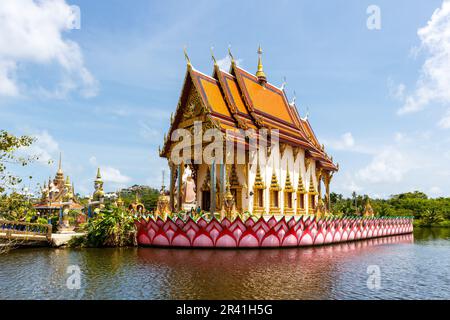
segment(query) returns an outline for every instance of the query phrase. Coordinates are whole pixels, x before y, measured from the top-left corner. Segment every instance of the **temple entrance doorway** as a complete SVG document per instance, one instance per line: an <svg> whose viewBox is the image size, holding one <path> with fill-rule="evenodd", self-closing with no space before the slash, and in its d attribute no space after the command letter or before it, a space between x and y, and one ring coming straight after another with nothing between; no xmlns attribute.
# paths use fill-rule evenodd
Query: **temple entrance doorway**
<svg viewBox="0 0 450 320"><path fill-rule="evenodd" d="M210 211L210 196L211 198L210 191L202 191L202 210L206 211Z"/></svg>

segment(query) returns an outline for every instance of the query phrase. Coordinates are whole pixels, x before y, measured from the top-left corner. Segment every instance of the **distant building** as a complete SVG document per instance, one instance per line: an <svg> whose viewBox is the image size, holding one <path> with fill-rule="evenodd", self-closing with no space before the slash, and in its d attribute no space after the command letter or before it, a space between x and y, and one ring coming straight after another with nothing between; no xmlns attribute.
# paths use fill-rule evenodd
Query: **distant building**
<svg viewBox="0 0 450 320"><path fill-rule="evenodd" d="M83 206L79 202L75 194L74 185L71 183L68 175L65 179L62 167L61 155L60 155L58 167L58 170L53 181L49 179L47 184L46 182L41 190L41 197L38 203L34 205L35 209L42 215L48 215L56 213L62 209L63 211L74 210L82 210Z"/></svg>

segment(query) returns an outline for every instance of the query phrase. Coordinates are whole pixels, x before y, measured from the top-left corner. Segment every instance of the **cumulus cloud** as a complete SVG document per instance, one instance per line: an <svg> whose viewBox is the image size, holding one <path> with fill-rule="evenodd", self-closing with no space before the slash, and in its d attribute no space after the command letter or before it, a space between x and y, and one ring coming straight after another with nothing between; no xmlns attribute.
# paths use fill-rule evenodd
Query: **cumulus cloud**
<svg viewBox="0 0 450 320"><path fill-rule="evenodd" d="M439 196L443 194L441 193L443 193L441 188L436 186L434 186L430 188L429 193L433 196Z"/></svg>
<svg viewBox="0 0 450 320"><path fill-rule="evenodd" d="M347 132L343 134L342 134L338 140L334 140L328 141L326 145L334 149L339 150L347 150L355 146L355 141L351 132Z"/></svg>
<svg viewBox="0 0 450 320"><path fill-rule="evenodd" d="M105 166L101 168L102 177L105 182L110 182L119 184L123 184L127 183L131 181L131 178L127 176L122 174L119 170L113 167L109 166Z"/></svg>
<svg viewBox="0 0 450 320"><path fill-rule="evenodd" d="M404 95L403 99L405 104L398 110L398 114L404 114L419 111L426 107L429 103L434 102L445 104L450 104L450 7L450 0L444 0L441 7L436 10L432 15L426 26L419 29L417 33L421 43L418 51L426 53L427 57L421 69L419 78L416 84L416 88L412 93ZM404 91L405 87L399 87L399 96L403 96Z"/></svg>
<svg viewBox="0 0 450 320"><path fill-rule="evenodd" d="M120 170L111 166L103 166L99 164L96 157L95 156L91 156L88 161L92 166L96 166L100 168L102 177L105 182L109 182L117 184L123 184L127 183L131 181L131 178L121 173Z"/></svg>
<svg viewBox="0 0 450 320"><path fill-rule="evenodd" d="M37 140L30 146L22 149L18 152L26 156L34 156L38 157L37 162L41 164L47 164L52 161L56 158L59 151L59 146L57 142L48 132L44 130L45 131L39 131L30 135Z"/></svg>
<svg viewBox="0 0 450 320"><path fill-rule="evenodd" d="M365 182L372 183L400 182L408 171L412 169L411 163L406 155L393 147L387 147L376 154L375 154L370 163L365 167L359 170L356 174L357 178Z"/></svg>
<svg viewBox="0 0 450 320"><path fill-rule="evenodd" d="M22 93L23 87L18 80L18 66L24 63L37 64L47 66L54 64L62 71L62 78L54 91L41 88L33 89L53 97L62 97L72 91L77 91L86 97L96 95L98 90L98 84L96 80L85 66L81 49L77 43L64 37L64 33L71 29L76 16L73 9L63 0L1 0L0 6L0 96L16 96Z"/></svg>
<svg viewBox="0 0 450 320"><path fill-rule="evenodd" d="M231 59L229 55L226 55L224 58L217 60L217 63L220 69L226 71L227 71L230 69L231 63ZM242 63L242 59L241 59L234 60L238 66Z"/></svg>
<svg viewBox="0 0 450 320"><path fill-rule="evenodd" d="M450 109L448 109L446 114L442 117L438 123L438 126L443 129L449 129L450 127ZM450 70L449 71L450 73Z"/></svg>

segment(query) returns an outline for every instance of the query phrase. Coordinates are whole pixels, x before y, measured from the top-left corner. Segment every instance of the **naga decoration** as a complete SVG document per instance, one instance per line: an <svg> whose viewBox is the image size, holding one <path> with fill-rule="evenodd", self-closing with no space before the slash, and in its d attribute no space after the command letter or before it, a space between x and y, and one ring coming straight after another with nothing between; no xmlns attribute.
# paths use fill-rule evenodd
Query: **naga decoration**
<svg viewBox="0 0 450 320"><path fill-rule="evenodd" d="M345 242L366 239L395 235L410 234L413 230L412 218L359 218L326 218L322 219L310 216L301 216L288 219L283 217L278 221L274 216L267 220L262 217L255 221L251 216L245 220L238 217L232 221L227 218L221 220L215 219L208 221L201 217L196 221L190 217L186 221L180 218L164 220L160 218L136 221L138 244L145 246L211 248L251 248L311 246Z"/></svg>

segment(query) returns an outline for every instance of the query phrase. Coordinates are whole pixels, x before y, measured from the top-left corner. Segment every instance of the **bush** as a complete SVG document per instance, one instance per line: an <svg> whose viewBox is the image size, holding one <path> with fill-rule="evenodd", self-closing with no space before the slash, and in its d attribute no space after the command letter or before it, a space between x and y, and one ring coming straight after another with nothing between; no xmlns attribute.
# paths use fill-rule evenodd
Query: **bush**
<svg viewBox="0 0 450 320"><path fill-rule="evenodd" d="M96 217L89 219L88 223L83 226L82 230L86 232L87 236L73 239L73 241L69 242L69 246L76 247L114 247L131 246L137 244L136 237L135 218L128 212L124 209L120 208L103 209Z"/></svg>

